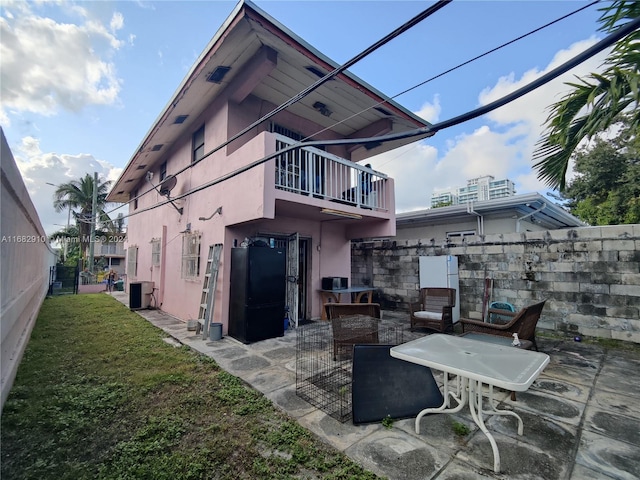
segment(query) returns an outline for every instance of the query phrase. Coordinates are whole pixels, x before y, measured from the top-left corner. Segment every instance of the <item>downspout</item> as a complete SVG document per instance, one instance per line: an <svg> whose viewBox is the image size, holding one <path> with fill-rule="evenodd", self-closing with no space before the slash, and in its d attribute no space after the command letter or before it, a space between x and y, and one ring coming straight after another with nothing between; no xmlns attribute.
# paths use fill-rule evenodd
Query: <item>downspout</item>
<svg viewBox="0 0 640 480"><path fill-rule="evenodd" d="M484 235L484 219L483 215L480 214L474 210L472 201L471 201L467 203L467 213L476 215L478 218L477 217L478 231L478 235Z"/></svg>
<svg viewBox="0 0 640 480"><path fill-rule="evenodd" d="M537 210L518 218L516 221L516 233L520 233L520 227L521 223L520 223L522 220L532 216L540 212L546 208L547 204L543 203L541 207ZM527 206L531 206L528 203Z"/></svg>

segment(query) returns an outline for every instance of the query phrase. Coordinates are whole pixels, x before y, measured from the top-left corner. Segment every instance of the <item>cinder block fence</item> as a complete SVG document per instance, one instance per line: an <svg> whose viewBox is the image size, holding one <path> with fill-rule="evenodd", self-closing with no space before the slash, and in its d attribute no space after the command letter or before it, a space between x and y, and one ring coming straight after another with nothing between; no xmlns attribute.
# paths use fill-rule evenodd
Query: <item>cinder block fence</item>
<svg viewBox="0 0 640 480"><path fill-rule="evenodd" d="M458 257L459 267L461 317L481 319L486 278L493 279L492 301L510 302L518 309L539 300L548 299L538 327L557 332L623 340L640 343L640 225L636 224L468 237L443 243L421 239L396 242L392 240L352 242L352 283L376 286L377 299L386 310L408 311L408 303L417 301L419 280L419 256L454 255Z"/></svg>

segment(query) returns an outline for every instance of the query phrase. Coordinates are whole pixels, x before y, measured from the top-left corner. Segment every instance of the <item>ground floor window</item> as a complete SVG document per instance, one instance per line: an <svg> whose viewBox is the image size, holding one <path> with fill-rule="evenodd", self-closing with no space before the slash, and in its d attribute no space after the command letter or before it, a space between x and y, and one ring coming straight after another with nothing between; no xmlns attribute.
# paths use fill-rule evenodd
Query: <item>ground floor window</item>
<svg viewBox="0 0 640 480"><path fill-rule="evenodd" d="M151 243L152 249L152 265L154 266L158 266L160 265L161 253L161 248L160 239L158 238L153 238L150 243Z"/></svg>
<svg viewBox="0 0 640 480"><path fill-rule="evenodd" d="M196 232L196 233L183 233L182 254L182 262L181 277L184 279L196 279L199 275L200 240L200 234Z"/></svg>
<svg viewBox="0 0 640 480"><path fill-rule="evenodd" d="M128 248L127 255L127 274L134 277L137 276L137 260L138 246L132 246Z"/></svg>
<svg viewBox="0 0 640 480"><path fill-rule="evenodd" d="M475 230L469 230L465 231L459 231L447 232L447 239L463 238L465 237L472 236L476 235L476 234Z"/></svg>

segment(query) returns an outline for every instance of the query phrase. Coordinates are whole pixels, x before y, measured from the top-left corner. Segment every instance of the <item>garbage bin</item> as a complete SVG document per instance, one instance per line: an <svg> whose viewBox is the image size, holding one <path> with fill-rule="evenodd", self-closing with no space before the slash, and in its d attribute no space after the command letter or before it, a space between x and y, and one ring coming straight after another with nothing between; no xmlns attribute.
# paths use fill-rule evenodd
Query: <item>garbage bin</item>
<svg viewBox="0 0 640 480"><path fill-rule="evenodd" d="M115 282L115 286L117 291L124 291L124 282L123 280L119 280Z"/></svg>
<svg viewBox="0 0 640 480"><path fill-rule="evenodd" d="M209 334L210 340L214 341L217 340L221 340L222 338L222 330L223 324L221 323L211 323L210 326Z"/></svg>

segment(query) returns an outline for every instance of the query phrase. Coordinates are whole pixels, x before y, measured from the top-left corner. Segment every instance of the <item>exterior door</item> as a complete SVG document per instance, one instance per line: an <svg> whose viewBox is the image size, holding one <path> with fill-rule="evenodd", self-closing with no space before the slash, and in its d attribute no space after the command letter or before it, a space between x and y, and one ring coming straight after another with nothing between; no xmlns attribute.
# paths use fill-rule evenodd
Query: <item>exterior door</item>
<svg viewBox="0 0 640 480"><path fill-rule="evenodd" d="M287 277L286 300L286 304L289 308L289 319L291 327L298 328L299 313L298 315L299 307L298 303L299 299L299 234L295 233L288 237L287 246Z"/></svg>

